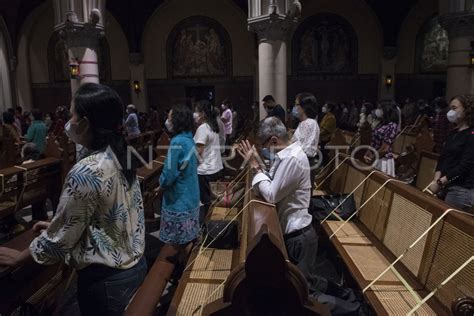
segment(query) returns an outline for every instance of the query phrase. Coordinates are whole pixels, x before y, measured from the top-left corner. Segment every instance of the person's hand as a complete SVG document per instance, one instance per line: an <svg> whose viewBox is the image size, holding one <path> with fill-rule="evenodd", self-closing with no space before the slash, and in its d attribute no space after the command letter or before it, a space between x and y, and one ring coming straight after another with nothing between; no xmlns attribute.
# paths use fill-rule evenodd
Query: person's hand
<svg viewBox="0 0 474 316"><path fill-rule="evenodd" d="M164 192L164 191L160 186L158 187L154 190L155 198L161 198Z"/></svg>
<svg viewBox="0 0 474 316"><path fill-rule="evenodd" d="M434 182L432 182L428 188L428 190L429 190L434 194L438 193L440 189L439 185L438 185L435 180Z"/></svg>
<svg viewBox="0 0 474 316"><path fill-rule="evenodd" d="M33 227L33 231L37 233L41 233L44 230L48 229L50 225L50 222L40 221L36 223L35 223Z"/></svg>
<svg viewBox="0 0 474 316"><path fill-rule="evenodd" d="M13 267L18 265L20 262L21 255L21 251L5 247L0 247L0 265L9 266Z"/></svg>
<svg viewBox="0 0 474 316"><path fill-rule="evenodd" d="M248 140L244 140L239 144L237 148L237 152L241 155L244 160L248 162L251 168L259 168L259 164L257 160L258 155L255 146L252 145Z"/></svg>

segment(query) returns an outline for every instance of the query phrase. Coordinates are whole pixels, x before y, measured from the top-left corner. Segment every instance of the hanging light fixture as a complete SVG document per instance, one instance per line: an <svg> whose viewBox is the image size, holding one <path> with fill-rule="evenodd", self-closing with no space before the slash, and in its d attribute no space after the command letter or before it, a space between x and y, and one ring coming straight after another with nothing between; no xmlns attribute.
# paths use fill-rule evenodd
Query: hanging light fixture
<svg viewBox="0 0 474 316"><path fill-rule="evenodd" d="M77 79L79 75L79 64L77 60L77 59L70 62L69 67L71 79Z"/></svg>
<svg viewBox="0 0 474 316"><path fill-rule="evenodd" d="M133 87L133 89L137 95L137 98L141 90L140 81L136 80L134 80L132 85Z"/></svg>
<svg viewBox="0 0 474 316"><path fill-rule="evenodd" d="M388 89L389 88L391 87L393 83L393 79L392 75L386 75L385 78L385 85Z"/></svg>

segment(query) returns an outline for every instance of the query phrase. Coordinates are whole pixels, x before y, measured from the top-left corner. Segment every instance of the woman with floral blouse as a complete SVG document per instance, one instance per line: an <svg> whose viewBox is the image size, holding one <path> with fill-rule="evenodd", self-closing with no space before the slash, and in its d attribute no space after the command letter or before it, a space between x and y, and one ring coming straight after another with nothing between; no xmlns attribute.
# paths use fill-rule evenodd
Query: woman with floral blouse
<svg viewBox="0 0 474 316"><path fill-rule="evenodd" d="M392 102L382 102L375 112L376 117L382 122L374 129L372 136L372 148L377 151L378 157L376 157L372 151L368 151L364 157L364 160L368 163L374 162L374 160L378 158L375 162L375 168L390 176L395 177L395 165L392 150L392 146L397 135L398 125L398 112L396 104Z"/></svg>
<svg viewBox="0 0 474 316"><path fill-rule="evenodd" d="M64 260L78 271L78 301L82 315L122 315L125 308L135 291L142 282L146 274L146 264L143 257L145 228L142 197L136 175L136 164L132 162L132 168L127 168L127 147L121 132L123 117L123 106L118 94L106 86L90 83L80 87L75 95L71 108L72 117L65 126L66 133L72 141L88 149L88 155L76 163L67 175L56 213L51 222L38 222L33 228L42 233L31 243L30 248L21 252L11 249L0 247L0 265L16 266L31 257L38 263L50 265Z"/></svg>

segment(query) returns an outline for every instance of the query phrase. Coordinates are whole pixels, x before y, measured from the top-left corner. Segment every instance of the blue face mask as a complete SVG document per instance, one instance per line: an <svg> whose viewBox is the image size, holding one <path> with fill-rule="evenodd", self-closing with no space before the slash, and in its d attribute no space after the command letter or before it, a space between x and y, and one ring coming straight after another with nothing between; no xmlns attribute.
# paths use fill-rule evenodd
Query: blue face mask
<svg viewBox="0 0 474 316"><path fill-rule="evenodd" d="M296 106L294 106L291 113L293 116L294 117L297 119L299 119L300 115L300 114Z"/></svg>
<svg viewBox="0 0 474 316"><path fill-rule="evenodd" d="M261 153L264 158L265 159L271 161L269 162L273 162L275 159L275 154L272 152L267 148L262 148Z"/></svg>

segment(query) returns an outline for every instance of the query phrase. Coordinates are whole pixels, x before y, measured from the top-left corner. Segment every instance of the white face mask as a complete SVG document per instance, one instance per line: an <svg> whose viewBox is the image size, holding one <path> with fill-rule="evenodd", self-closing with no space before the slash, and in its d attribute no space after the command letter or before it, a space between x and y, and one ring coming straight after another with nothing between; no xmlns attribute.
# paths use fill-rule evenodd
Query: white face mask
<svg viewBox="0 0 474 316"><path fill-rule="evenodd" d="M71 123L70 119L65 125L65 132L66 134L72 142L83 145L85 144L85 140L84 138L86 134L87 131L79 132L78 131L79 125L82 120L76 123Z"/></svg>
<svg viewBox="0 0 474 316"><path fill-rule="evenodd" d="M322 113L327 113L328 111L328 107L324 106L322 108Z"/></svg>
<svg viewBox="0 0 474 316"><path fill-rule="evenodd" d="M376 109L375 112L375 116L380 119L383 118L383 111L380 109Z"/></svg>
<svg viewBox="0 0 474 316"><path fill-rule="evenodd" d="M167 128L168 132L173 133L173 126L170 120L168 118L165 123L165 127Z"/></svg>
<svg viewBox="0 0 474 316"><path fill-rule="evenodd" d="M458 123L460 116L458 112L454 110L451 110L447 112L447 118L449 122L454 123Z"/></svg>
<svg viewBox="0 0 474 316"><path fill-rule="evenodd" d="M193 114L193 118L195 122L195 123L199 123L200 117L199 113L195 112Z"/></svg>

